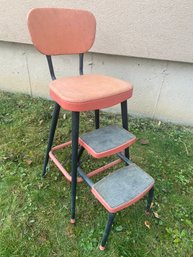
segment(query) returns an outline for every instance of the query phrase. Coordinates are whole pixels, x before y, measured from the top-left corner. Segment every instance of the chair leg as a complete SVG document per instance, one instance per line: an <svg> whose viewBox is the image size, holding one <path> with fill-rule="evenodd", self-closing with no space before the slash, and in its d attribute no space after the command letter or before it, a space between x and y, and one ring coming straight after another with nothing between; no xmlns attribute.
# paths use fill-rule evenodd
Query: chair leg
<svg viewBox="0 0 193 257"><path fill-rule="evenodd" d="M122 121L122 125L124 129L128 130L128 116L127 105L127 101L125 101L121 103L121 109ZM129 160L129 148L128 148L126 149L125 150L125 155Z"/></svg>
<svg viewBox="0 0 193 257"><path fill-rule="evenodd" d="M95 127L97 130L100 126L100 119L99 118L100 114L99 110L95 110ZM80 146L80 148L78 154L78 166L80 162L80 159L85 149L83 148L85 147Z"/></svg>
<svg viewBox="0 0 193 257"><path fill-rule="evenodd" d="M99 115L100 115L99 110L95 110L95 127L97 130L100 126L100 122Z"/></svg>
<svg viewBox="0 0 193 257"><path fill-rule="evenodd" d="M146 214L149 215L150 214L150 210L151 204L153 200L154 196L154 187L152 187L149 192L148 195L147 199Z"/></svg>
<svg viewBox="0 0 193 257"><path fill-rule="evenodd" d="M80 166L80 159L84 151L85 150L83 146L80 146L78 153L78 158L77 163L78 161L78 166Z"/></svg>
<svg viewBox="0 0 193 257"><path fill-rule="evenodd" d="M55 104L54 110L53 112L51 125L49 137L48 142L47 148L46 152L43 166L42 177L44 177L46 173L46 170L49 158L49 153L51 149L53 142L55 131L57 124L58 119L60 110L60 106L56 103Z"/></svg>
<svg viewBox="0 0 193 257"><path fill-rule="evenodd" d="M100 121L99 116L100 115L99 110L95 110L95 128L98 129L99 129L100 125ZM83 146L80 146L80 148L78 154L78 167L80 164L80 159L84 151L85 150Z"/></svg>
<svg viewBox="0 0 193 257"><path fill-rule="evenodd" d="M72 170L71 174L72 178L71 193L71 218L70 222L73 223L75 223L75 216L76 198L76 194L77 178L77 174L78 156L78 146L79 128L79 112L72 112Z"/></svg>
<svg viewBox="0 0 193 257"><path fill-rule="evenodd" d="M105 250L105 246L109 235L111 230L112 226L116 213L109 213L108 218L108 219L105 229L101 243L100 247L99 245L100 250Z"/></svg>

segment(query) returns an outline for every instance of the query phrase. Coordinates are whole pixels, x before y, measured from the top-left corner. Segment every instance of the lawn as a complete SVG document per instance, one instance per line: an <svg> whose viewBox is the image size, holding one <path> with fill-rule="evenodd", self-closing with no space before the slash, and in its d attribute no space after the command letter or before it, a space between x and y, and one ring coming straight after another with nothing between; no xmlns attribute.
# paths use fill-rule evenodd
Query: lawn
<svg viewBox="0 0 193 257"><path fill-rule="evenodd" d="M41 180L41 171L48 135L50 122L53 106L53 102L41 99L35 99L28 96L0 92L0 239L0 257L28 257L32 256L83 257L94 256L123 257L167 256L187 257L193 256L193 129L148 119L137 119L129 117L129 123L130 131L137 136L137 142L131 147L131 156L133 161L155 178L155 197L150 216L146 216L144 211L146 202L145 198L134 205L120 212L117 216L105 251L101 252L98 248L107 218L107 212L89 192L89 188L84 183L78 184L77 199L77 222L75 226L69 223L70 214L70 185L51 162L50 169L45 178ZM71 114L62 110L55 139L55 144L67 141L71 135ZM81 132L90 130L94 127L93 112L81 114ZM101 119L101 125L106 125L112 123L121 123L120 115L103 113ZM89 170L105 163L107 159L96 161L85 155L85 168ZM70 168L70 154L65 150L62 157L64 159L68 168Z"/></svg>

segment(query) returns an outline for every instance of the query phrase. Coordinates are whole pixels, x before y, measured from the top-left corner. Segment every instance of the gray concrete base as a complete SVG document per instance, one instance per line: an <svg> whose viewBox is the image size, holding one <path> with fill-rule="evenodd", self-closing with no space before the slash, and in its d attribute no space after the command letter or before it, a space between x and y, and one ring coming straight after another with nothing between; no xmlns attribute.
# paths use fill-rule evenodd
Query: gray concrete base
<svg viewBox="0 0 193 257"><path fill-rule="evenodd" d="M85 73L92 73L103 74L113 76L121 79L130 81L134 86L134 95L129 101L129 112L133 114L172 122L180 124L189 125L193 126L193 64L137 58L99 54L88 53L85 57ZM4 42L0 42L0 89L5 91L27 93L34 97L38 96L42 97L49 98L49 84L50 78L45 57L36 51L32 45L19 44ZM56 74L58 77L65 76L71 76L78 75L78 56L65 56L63 57L54 57L54 63L56 66ZM112 107L110 111L120 111L120 107Z"/></svg>

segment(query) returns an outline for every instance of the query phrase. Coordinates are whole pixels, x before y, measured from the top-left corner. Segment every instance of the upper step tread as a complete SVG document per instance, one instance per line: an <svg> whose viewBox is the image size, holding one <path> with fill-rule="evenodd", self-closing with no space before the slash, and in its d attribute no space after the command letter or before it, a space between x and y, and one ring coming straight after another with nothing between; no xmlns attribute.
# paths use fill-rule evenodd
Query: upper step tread
<svg viewBox="0 0 193 257"><path fill-rule="evenodd" d="M113 125L105 127L87 133L79 137L79 142L90 154L96 158L100 158L103 157L120 152L131 145L136 139L136 137L132 134L123 128L116 125Z"/></svg>
<svg viewBox="0 0 193 257"><path fill-rule="evenodd" d="M134 203L140 199L150 190L154 183L154 179L135 164L130 165L117 170L96 183L92 187L92 192L95 196L104 206L109 212L115 212L125 208L130 205Z"/></svg>

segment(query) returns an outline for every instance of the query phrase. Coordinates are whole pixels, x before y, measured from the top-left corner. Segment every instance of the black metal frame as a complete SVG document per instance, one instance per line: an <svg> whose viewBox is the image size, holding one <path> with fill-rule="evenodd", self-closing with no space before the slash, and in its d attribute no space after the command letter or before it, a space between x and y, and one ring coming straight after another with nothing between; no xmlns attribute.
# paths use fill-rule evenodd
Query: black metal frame
<svg viewBox="0 0 193 257"><path fill-rule="evenodd" d="M72 169L71 174L72 178L71 195L71 220L75 221L75 216L76 198L76 192L77 178L78 152L78 146L79 128L79 112L72 112Z"/></svg>
<svg viewBox="0 0 193 257"><path fill-rule="evenodd" d="M154 187L152 187L149 192L148 195L147 201L146 212L148 215L150 212L151 204L153 200L154 196Z"/></svg>
<svg viewBox="0 0 193 257"><path fill-rule="evenodd" d="M79 174L90 187L92 187L93 183L86 175L83 171L79 166L80 159L84 149L82 145L78 151L79 124L80 114L79 112L72 112L72 169L71 174L72 178L71 195L71 222L74 223L76 214L76 197L77 175L77 171ZM60 106L55 102L55 107L53 112L51 126L46 153L44 163L42 175L44 177L47 170L47 166L49 158L49 153L51 149L53 143L55 132L60 111ZM109 213L107 222L102 239L101 243L101 247L104 247L107 241L115 217L115 213ZM127 101L121 102L122 126L128 131L128 120L127 105ZM56 78L54 70L51 56L47 56L48 65L50 73L52 80L56 80ZM83 76L83 65L84 55L82 52L79 56L79 74ZM97 130L100 126L100 111L95 109L95 127ZM129 150L128 148L124 150L126 155L118 154L121 159L122 159L128 164L130 163L129 159ZM151 199L149 195L149 203Z"/></svg>
<svg viewBox="0 0 193 257"><path fill-rule="evenodd" d="M121 109L122 121L122 125L124 129L128 130L128 114L127 105L127 101L125 101L121 103ZM129 148L128 148L126 149L125 150L125 155L129 160L130 155L129 157Z"/></svg>
<svg viewBox="0 0 193 257"><path fill-rule="evenodd" d="M44 177L46 175L48 162L49 160L49 153L51 149L53 142L56 128L57 124L60 111L60 106L56 103L55 102L54 112L53 110L52 119L50 131L47 147L45 157L43 166L42 177Z"/></svg>
<svg viewBox="0 0 193 257"><path fill-rule="evenodd" d="M94 185L94 184L90 178L88 178L88 177L80 167L78 167L78 173L81 178L82 176L82 178L87 184L90 188Z"/></svg>
<svg viewBox="0 0 193 257"><path fill-rule="evenodd" d="M103 235L101 243L101 246L104 248L108 239L108 237L111 231L113 222L115 217L116 213L108 213L108 219Z"/></svg>

